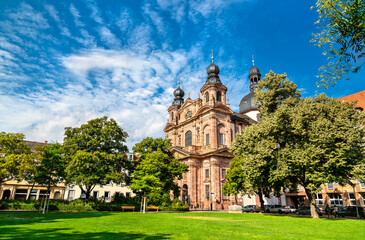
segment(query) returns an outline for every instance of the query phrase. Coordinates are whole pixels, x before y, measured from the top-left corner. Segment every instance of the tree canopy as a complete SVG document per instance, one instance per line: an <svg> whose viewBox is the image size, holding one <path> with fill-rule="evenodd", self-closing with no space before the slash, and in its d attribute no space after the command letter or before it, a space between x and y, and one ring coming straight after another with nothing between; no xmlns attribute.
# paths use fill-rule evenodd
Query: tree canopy
<svg viewBox="0 0 365 240"><path fill-rule="evenodd" d="M182 177L182 173L188 171L188 166L179 162L173 155L170 150L171 144L169 140L159 138L155 139L151 138L145 138L139 143L137 143L133 149L139 156L139 162L133 173L133 177L131 187L132 190L137 191L141 191L149 199L151 203L158 205L170 202L170 192L171 190L176 198L180 195L180 190L175 181L176 179L180 179Z"/></svg>
<svg viewBox="0 0 365 240"><path fill-rule="evenodd" d="M333 85L350 71L357 72L364 63L365 31L365 0L317 0L316 5L316 10L319 16L318 23L319 33L313 34L312 42L319 47L323 47L324 51L323 54L328 56L328 64L321 67L319 76L320 80L318 84L327 88L329 85Z"/></svg>
<svg viewBox="0 0 365 240"><path fill-rule="evenodd" d="M25 138L23 134L19 133L9 133L1 132L0 135L0 185L7 179L26 180L30 180L34 174L35 168L35 162L34 155L31 150L29 146L25 142Z"/></svg>
<svg viewBox="0 0 365 240"><path fill-rule="evenodd" d="M237 156L237 160L233 162L233 170L238 166L242 169L241 178L234 179L229 170L227 180L236 181L238 191L261 191L265 194L264 187L268 185L267 191L277 191L281 188L295 190L297 185L303 186L310 202L311 206L312 217L318 217L316 210L315 194L320 190L322 184L334 181L345 185L351 178L360 177L364 162L364 145L365 133L363 127L364 114L354 108L354 103L343 103L322 94L313 98L300 98L295 83L283 84L288 81L281 75L276 75L270 72L262 79L256 92L258 96L257 100L262 104L259 108L264 108L264 113L259 123L248 127L234 141L231 146L231 151ZM284 86L290 86L291 94L281 94L289 91ZM280 84L269 84L275 82Z"/></svg>
<svg viewBox="0 0 365 240"><path fill-rule="evenodd" d="M98 184L104 185L111 181L118 183L123 181L127 172L128 162L126 156L127 148L124 144L129 135L120 128L114 119L108 120L106 116L88 121L88 123L74 128L69 127L65 128L65 134L64 143L65 155L68 160L66 183L77 184L85 195L87 201L93 188Z"/></svg>

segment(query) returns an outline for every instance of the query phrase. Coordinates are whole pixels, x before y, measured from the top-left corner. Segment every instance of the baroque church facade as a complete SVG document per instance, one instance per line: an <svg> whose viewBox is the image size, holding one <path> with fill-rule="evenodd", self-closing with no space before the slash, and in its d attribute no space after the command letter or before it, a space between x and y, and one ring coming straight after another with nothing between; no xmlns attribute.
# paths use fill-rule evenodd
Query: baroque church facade
<svg viewBox="0 0 365 240"><path fill-rule="evenodd" d="M183 163L189 166L189 171L183 175L183 179L179 180L178 184L181 189L181 200L185 203L189 205L191 209L214 210L227 209L229 205L235 204L237 200L232 196L225 196L222 191L223 186L226 181L225 177L233 156L229 151L229 147L237 134L242 133L243 129L248 126L257 122L258 112L258 108L254 102L254 91L257 87L261 76L259 69L254 65L251 67L249 75L250 87L250 93L242 98L240 105L240 112L237 113L231 110L227 97L227 89L221 81L219 77L219 67L213 63L212 57L212 63L207 69L207 78L200 91L202 99L199 94L196 100L191 99L189 94L188 98L184 101L184 91L180 88L180 84L174 92L174 100L168 109L169 117L164 130L166 134L166 139L170 139L172 144L172 151L177 159Z"/></svg>

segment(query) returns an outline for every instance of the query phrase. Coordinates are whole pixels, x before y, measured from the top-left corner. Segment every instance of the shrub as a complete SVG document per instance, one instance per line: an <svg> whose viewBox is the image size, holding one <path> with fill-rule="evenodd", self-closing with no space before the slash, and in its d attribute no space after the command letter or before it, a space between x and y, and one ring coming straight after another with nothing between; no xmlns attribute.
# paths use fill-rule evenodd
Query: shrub
<svg viewBox="0 0 365 240"><path fill-rule="evenodd" d="M163 211L189 211L189 209L188 205L183 203L183 202L178 199L174 199L170 205L164 205L160 206L160 209Z"/></svg>

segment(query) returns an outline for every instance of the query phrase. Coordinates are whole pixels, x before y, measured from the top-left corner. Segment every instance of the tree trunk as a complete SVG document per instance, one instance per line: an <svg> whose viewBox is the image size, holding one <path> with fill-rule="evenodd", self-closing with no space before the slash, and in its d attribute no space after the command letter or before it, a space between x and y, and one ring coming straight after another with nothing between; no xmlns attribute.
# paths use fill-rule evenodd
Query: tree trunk
<svg viewBox="0 0 365 240"><path fill-rule="evenodd" d="M355 186L357 185L352 185L353 190L355 199L355 203L357 216L358 220L360 218L358 206L356 197Z"/></svg>
<svg viewBox="0 0 365 240"><path fill-rule="evenodd" d="M35 185L35 182L33 182L32 186L28 195L27 196L26 200L29 200L29 198L33 189Z"/></svg>
<svg viewBox="0 0 365 240"><path fill-rule="evenodd" d="M260 205L261 212L263 212L264 214L265 210L264 203L263 194L261 190L258 192L260 203L261 207Z"/></svg>
<svg viewBox="0 0 365 240"><path fill-rule="evenodd" d="M147 212L146 211L146 196L143 197L144 201L143 213Z"/></svg>
<svg viewBox="0 0 365 240"><path fill-rule="evenodd" d="M309 200L311 213L311 217L317 219L319 219L319 216L317 210L316 202L315 198L315 194L305 188L305 191Z"/></svg>
<svg viewBox="0 0 365 240"><path fill-rule="evenodd" d="M42 214L45 214L47 202L47 191L46 194L43 206L43 210Z"/></svg>

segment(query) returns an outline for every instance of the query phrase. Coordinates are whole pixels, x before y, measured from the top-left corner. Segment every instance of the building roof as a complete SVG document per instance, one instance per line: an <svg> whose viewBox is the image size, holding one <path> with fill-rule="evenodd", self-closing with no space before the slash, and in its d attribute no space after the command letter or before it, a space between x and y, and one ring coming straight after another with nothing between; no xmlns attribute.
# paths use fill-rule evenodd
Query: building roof
<svg viewBox="0 0 365 240"><path fill-rule="evenodd" d="M355 106L356 108L360 108L363 112L365 108L365 90L359 92L343 97L338 99L339 101L344 102L348 102L357 101L356 105Z"/></svg>

